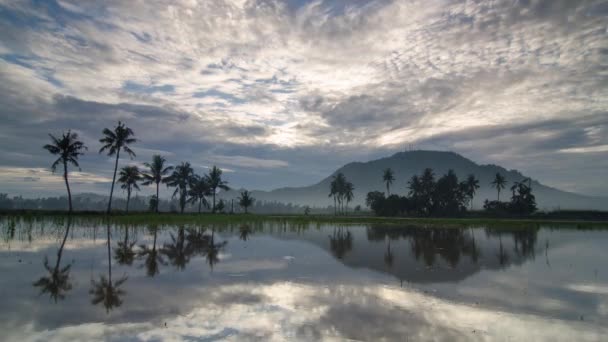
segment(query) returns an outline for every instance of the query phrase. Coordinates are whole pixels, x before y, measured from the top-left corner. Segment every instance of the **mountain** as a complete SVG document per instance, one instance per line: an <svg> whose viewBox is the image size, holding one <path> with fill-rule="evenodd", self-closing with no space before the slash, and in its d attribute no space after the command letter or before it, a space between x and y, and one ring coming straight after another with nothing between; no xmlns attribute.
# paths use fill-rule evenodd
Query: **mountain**
<svg viewBox="0 0 608 342"><path fill-rule="evenodd" d="M508 170L498 165L480 165L454 152L430 151L418 150L397 153L392 156L366 162L355 162L344 165L326 178L313 185L302 187L289 187L268 191L253 191L253 195L257 200L309 205L313 207L325 207L333 204L333 200L328 197L331 179L334 175L341 171L355 186L355 200L349 206L364 205L366 194L371 191L385 191L385 186L382 182L382 171L390 167L394 172L396 180L391 187L391 193L403 195L408 193L407 182L415 174L421 174L424 169L428 167L434 170L436 177L446 174L449 169L453 169L459 178L463 181L470 173L480 180L480 186L474 200L474 208L481 208L485 199L495 200L497 196L496 190L489 186L497 172L505 176L509 184L501 193L501 200L508 200L512 194L509 190L511 184L516 181L520 181L528 177L516 170ZM559 190L542 184L536 180L532 180L533 191L536 197L539 209L587 209L604 210L608 209L608 198L587 196ZM223 194L223 198L234 198L238 196L237 191L230 191Z"/></svg>

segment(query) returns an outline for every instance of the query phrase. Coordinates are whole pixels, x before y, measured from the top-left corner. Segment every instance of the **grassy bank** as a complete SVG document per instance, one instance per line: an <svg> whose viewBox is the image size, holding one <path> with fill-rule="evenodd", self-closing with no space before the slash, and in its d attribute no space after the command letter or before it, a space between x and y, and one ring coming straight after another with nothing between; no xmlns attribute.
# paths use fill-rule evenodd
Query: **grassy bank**
<svg viewBox="0 0 608 342"><path fill-rule="evenodd" d="M608 229L608 221L561 220L538 218L531 219L495 218L417 218L409 217L405 218L364 216L300 215L274 215L238 214L234 215L224 214L214 214L138 213L120 213L109 215L98 212L78 212L71 214L73 218L79 221L99 222L101 220L109 220L114 223L119 224L139 225L154 224L162 225L189 224L211 225L216 224L241 224L271 221L298 224L322 223L327 224L375 224L401 226L414 225L418 226L449 227L535 228L541 226L549 226L553 228L588 229ZM67 212L49 211L13 211L0 213L0 217L17 217L27 220L34 220L52 218L63 220L67 216Z"/></svg>

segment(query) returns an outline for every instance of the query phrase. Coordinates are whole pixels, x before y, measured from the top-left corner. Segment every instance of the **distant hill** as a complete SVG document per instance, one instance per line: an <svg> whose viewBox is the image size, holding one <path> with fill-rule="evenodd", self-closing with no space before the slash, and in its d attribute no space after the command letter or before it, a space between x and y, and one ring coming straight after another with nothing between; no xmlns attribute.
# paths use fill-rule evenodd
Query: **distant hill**
<svg viewBox="0 0 608 342"><path fill-rule="evenodd" d="M498 165L480 165L456 153L451 152L429 151L414 151L400 152L388 157L366 162L354 162L344 165L326 178L314 185L303 187L289 187L268 191L254 191L253 195L257 200L274 201L319 207L325 207L334 203L328 196L332 176L341 171L355 186L355 201L350 205L364 204L366 194L371 191L385 191L385 186L382 182L382 171L389 167L394 171L396 180L391 188L391 193L403 195L408 193L407 182L415 174L419 174L427 167L432 168L437 176L445 174L449 169L453 169L461 181L469 174L474 174L480 181L480 187L474 200L474 208L481 208L485 199L496 200L496 190L489 186L496 173L500 173L505 176L509 184L501 193L501 200L508 200L511 195L509 188L513 182L522 180L527 177L516 170L508 170ZM560 190L543 185L536 180L532 180L532 187L540 209L589 209L604 210L608 209L608 198L586 196ZM223 198L233 198L239 195L236 191L230 191L223 194Z"/></svg>

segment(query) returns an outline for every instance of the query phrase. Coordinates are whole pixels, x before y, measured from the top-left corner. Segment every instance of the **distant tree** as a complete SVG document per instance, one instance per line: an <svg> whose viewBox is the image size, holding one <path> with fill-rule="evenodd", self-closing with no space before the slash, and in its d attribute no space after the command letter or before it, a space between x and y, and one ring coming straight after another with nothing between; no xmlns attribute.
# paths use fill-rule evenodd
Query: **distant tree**
<svg viewBox="0 0 608 342"><path fill-rule="evenodd" d="M348 204L354 199L354 187L353 183L349 182L346 182L344 186L344 198L346 202L346 209L348 208ZM345 210L345 214L346 212L348 210Z"/></svg>
<svg viewBox="0 0 608 342"><path fill-rule="evenodd" d="M185 206L188 193L188 188L191 183L191 180L194 174L194 172L189 162L182 162L179 166L175 167L172 174L166 181L167 186L176 188L172 196L174 199L178 194L179 196L180 213L183 213Z"/></svg>
<svg viewBox="0 0 608 342"><path fill-rule="evenodd" d="M118 124L113 131L107 128L102 131L104 137L99 140L103 145L99 152L100 153L107 151L107 156L116 156L113 177L107 211L107 213L111 213L111 208L114 185L116 180L116 175L118 167L118 162L121 150L127 153L131 158L135 157L135 153L130 149L129 145L135 143L137 140L133 137L134 135L133 131L124 124L119 121Z"/></svg>
<svg viewBox="0 0 608 342"><path fill-rule="evenodd" d="M206 180L210 187L212 191L213 200L212 205L213 203L212 212L216 212L217 208L216 207L216 195L218 189L225 190L225 191L230 190L229 186L227 181L222 180L222 176L223 170L217 167L218 166L213 166L209 173L206 177Z"/></svg>
<svg viewBox="0 0 608 342"><path fill-rule="evenodd" d="M166 183L169 173L173 170L173 166L166 166L166 159L160 155L154 155L151 163L143 163L148 169L142 175L144 179L143 185L149 185L154 183L156 186L156 199L154 211L158 214L159 183Z"/></svg>
<svg viewBox="0 0 608 342"><path fill-rule="evenodd" d="M384 193L379 191L372 191L374 192L369 192L366 197L365 203L371 210L375 212L376 215L381 215L382 211L384 207L386 198Z"/></svg>
<svg viewBox="0 0 608 342"><path fill-rule="evenodd" d="M304 215L307 216L310 214L311 210L310 206L305 206L304 209Z"/></svg>
<svg viewBox="0 0 608 342"><path fill-rule="evenodd" d="M121 188L127 191L126 211L128 214L129 208L129 204L131 196L132 190L134 189L139 191L140 189L138 183L142 178L140 174L139 170L137 166L125 166L120 170L118 182L122 184Z"/></svg>
<svg viewBox="0 0 608 342"><path fill-rule="evenodd" d="M334 207L337 207L341 213L344 213L344 206L345 202L351 201L354 197L353 190L354 192L354 185L346 179L343 173L340 172L334 176L330 184L330 192L329 196L334 198Z"/></svg>
<svg viewBox="0 0 608 342"><path fill-rule="evenodd" d="M190 188L188 191L188 203L198 203L198 213L201 213L201 208L203 204L207 208L209 207L209 203L206 198L206 197L211 195L211 189L205 177L201 177L197 175L192 175L190 183Z"/></svg>
<svg viewBox="0 0 608 342"><path fill-rule="evenodd" d="M497 201L500 201L500 193L502 189L504 189L507 183L506 178L499 173L496 173L495 178L491 183L491 186L497 189Z"/></svg>
<svg viewBox="0 0 608 342"><path fill-rule="evenodd" d="M83 151L87 150L87 148L82 142L78 140L78 135L68 130L67 133L64 133L61 138L57 138L51 134L49 135L53 143L42 146L53 155L59 156L50 167L54 173L59 164L63 164L64 180L66 185L68 196L69 212L73 212L71 193L68 178L68 163L69 163L76 167L79 167L78 160L79 156L84 155Z"/></svg>
<svg viewBox="0 0 608 342"><path fill-rule="evenodd" d="M217 204L216 207L217 211L221 213L224 213L225 207L225 203L223 199L220 199Z"/></svg>
<svg viewBox="0 0 608 342"><path fill-rule="evenodd" d="M153 212L158 212L158 198L156 195L152 195L149 200L148 207L148 211Z"/></svg>
<svg viewBox="0 0 608 342"><path fill-rule="evenodd" d="M516 182L516 191L513 192L513 196L511 200L510 207L511 211L516 214L522 215L529 215L533 213L537 210L535 197L532 193L531 182L526 178L523 182ZM525 184L527 180L528 184Z"/></svg>
<svg viewBox="0 0 608 342"><path fill-rule="evenodd" d="M473 174L470 174L467 179L465 183L466 192L467 198L468 198L470 203L471 209L473 208L473 200L477 190L478 189L480 188L479 181L480 180L477 180Z"/></svg>
<svg viewBox="0 0 608 342"><path fill-rule="evenodd" d="M252 205L255 200L251 195L252 194L248 191L246 190L242 192L239 198L239 205L244 208L246 215L248 212L248 208Z"/></svg>
<svg viewBox="0 0 608 342"><path fill-rule="evenodd" d="M390 194L390 187L395 180L394 175L394 174L391 168L388 168L384 170L383 175L383 181L386 185L387 192L387 196L391 195Z"/></svg>

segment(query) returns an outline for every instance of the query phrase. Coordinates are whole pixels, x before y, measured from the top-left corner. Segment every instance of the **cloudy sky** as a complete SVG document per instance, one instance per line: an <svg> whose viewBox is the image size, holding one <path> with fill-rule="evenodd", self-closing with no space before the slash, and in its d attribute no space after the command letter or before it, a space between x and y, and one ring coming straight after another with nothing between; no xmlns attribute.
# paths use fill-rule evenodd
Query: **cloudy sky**
<svg viewBox="0 0 608 342"><path fill-rule="evenodd" d="M452 150L481 163L493 163L520 170L546 184L573 191L604 195L608 190L608 1L537 0L313 0L296 0L38 1L0 0L0 191L28 196L64 194L62 179L48 171L53 158L40 148L48 141L48 133L59 134L68 128L77 131L90 149L74 178L75 192L106 192L114 162L98 153L101 130L123 120L138 136L135 161L121 160L122 164L145 162L158 152L174 163L189 160L200 174L214 164L226 169L231 184L259 190L315 183L346 162L371 160L409 148Z"/></svg>

